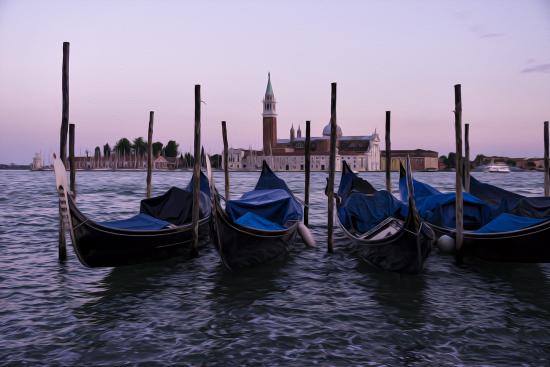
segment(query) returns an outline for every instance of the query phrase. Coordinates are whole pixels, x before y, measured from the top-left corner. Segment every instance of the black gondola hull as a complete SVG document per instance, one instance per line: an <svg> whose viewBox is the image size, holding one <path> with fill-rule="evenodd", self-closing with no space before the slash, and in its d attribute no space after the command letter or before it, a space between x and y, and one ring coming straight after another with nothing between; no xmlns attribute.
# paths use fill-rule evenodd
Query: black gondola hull
<svg viewBox="0 0 550 367"><path fill-rule="evenodd" d="M370 265L385 271L413 274L419 273L423 270L425 261L430 253L434 242L435 236L431 229L423 223L417 233L404 228L393 235L384 239L375 241L362 239L348 232L344 226L340 224L340 227L353 244L355 252L360 259Z"/></svg>
<svg viewBox="0 0 550 367"><path fill-rule="evenodd" d="M234 270L251 267L281 258L287 254L294 243L297 235L298 223L283 231L264 231L251 229L234 224L227 216L216 200L213 210L213 220L211 224L211 228L210 237L215 244L225 266L230 270Z"/></svg>
<svg viewBox="0 0 550 367"><path fill-rule="evenodd" d="M76 254L82 264L89 267L113 267L151 262L176 257L189 258L193 253L192 248L192 228L191 224L180 226L176 228L153 231L129 231L108 228L90 220L77 209L73 201L69 198L69 214L71 219L73 246ZM199 224L199 238L204 239L208 237L209 218L202 218Z"/></svg>
<svg viewBox="0 0 550 367"><path fill-rule="evenodd" d="M550 262L550 221L518 231L488 234L464 233L463 250L464 256L473 256L487 261L504 262L531 263L546 263ZM435 227L437 234L450 236L454 238L455 234L455 230L450 230L439 227Z"/></svg>
<svg viewBox="0 0 550 367"><path fill-rule="evenodd" d="M414 274L419 273L423 270L425 261L430 253L436 238L434 231L424 222L420 220L414 202L414 191L410 190L408 214L403 224L395 233L379 239L363 238L354 234L343 225L338 215L335 216L342 231L352 242L359 258L369 264L383 270L401 273L409 273ZM353 191L367 195L371 195L377 192L371 184L356 175L344 161L339 191L338 195L346 195ZM337 213L344 206L341 197L337 201ZM345 176L349 177L347 186L342 186Z"/></svg>

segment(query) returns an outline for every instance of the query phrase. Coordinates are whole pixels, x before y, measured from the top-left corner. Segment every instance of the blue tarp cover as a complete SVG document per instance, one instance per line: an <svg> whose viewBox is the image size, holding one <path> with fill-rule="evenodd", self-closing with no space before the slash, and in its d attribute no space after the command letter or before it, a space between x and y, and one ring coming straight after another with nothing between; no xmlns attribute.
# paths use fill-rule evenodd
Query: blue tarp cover
<svg viewBox="0 0 550 367"><path fill-rule="evenodd" d="M302 207L290 193L283 189L270 189L268 190L256 190L245 193L240 199L228 201L226 205L226 211L232 220L236 221L244 215L250 212L278 225L283 226L289 221L298 220L302 220Z"/></svg>
<svg viewBox="0 0 550 367"><path fill-rule="evenodd" d="M538 218L550 218L550 197L526 197L489 184L480 182L472 176L470 179L470 189L471 193L488 203L493 208L493 212L495 216L501 213L509 213L525 217Z"/></svg>
<svg viewBox="0 0 550 367"><path fill-rule="evenodd" d="M357 192L353 192L348 195L338 211L339 218L343 226L348 229L352 228L361 233L365 233L387 218L392 217L403 219L407 216L408 207L387 191L386 190L377 191L373 194L366 194Z"/></svg>
<svg viewBox="0 0 550 367"><path fill-rule="evenodd" d="M111 228L115 229L136 230L158 230L166 228L172 223L155 218L146 214L141 213L127 219L111 221L99 222L100 225Z"/></svg>
<svg viewBox="0 0 550 367"><path fill-rule="evenodd" d="M170 188L167 192L160 196L142 200L140 207L140 212L159 219L164 220L176 225L183 225L192 221L193 193L193 177L185 189L174 187ZM201 172L200 179L200 194L199 199L200 219L210 215L211 209L211 203L209 185L207 177Z"/></svg>
<svg viewBox="0 0 550 367"><path fill-rule="evenodd" d="M253 213L254 212L248 212L242 216L235 221L235 223L240 225L246 227L265 230L281 230L285 229L284 227L279 225Z"/></svg>
<svg viewBox="0 0 550 367"><path fill-rule="evenodd" d="M499 215L491 221L481 228L474 233L497 233L514 231L524 229L532 226L546 221L547 219L532 218L515 215L513 214L504 213Z"/></svg>
<svg viewBox="0 0 550 367"><path fill-rule="evenodd" d="M416 206L421 217L428 222L440 226L450 228L454 228L456 224L455 209L456 196L455 193L442 193L428 184L413 180L413 184ZM490 221L492 210L489 205L478 198L466 192L463 194L464 206L464 227L467 229L477 229ZM408 194L405 177L401 177L399 183L400 193L403 201L408 200Z"/></svg>

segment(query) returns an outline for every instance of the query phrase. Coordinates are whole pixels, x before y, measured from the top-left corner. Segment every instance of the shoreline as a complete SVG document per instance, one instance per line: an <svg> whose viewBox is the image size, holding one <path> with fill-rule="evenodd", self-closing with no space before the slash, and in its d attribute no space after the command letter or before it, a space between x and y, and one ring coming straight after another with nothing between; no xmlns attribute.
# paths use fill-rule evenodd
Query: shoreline
<svg viewBox="0 0 550 367"><path fill-rule="evenodd" d="M147 172L147 169L118 169L114 170L110 169L77 169L76 172ZM0 171L18 171L41 172L53 172L53 169L42 169L34 170L27 168L0 168ZM158 170L152 170L152 172L192 172L192 169L164 169ZM415 170L414 172L439 173L442 172L452 173L456 170ZM525 172L531 172L544 173L544 170L539 170L535 169L529 170L521 169L517 169L506 173ZM262 172L259 168L258 170L231 170L228 172L233 173ZM285 172L292 173L303 173L306 171L294 170L274 170L274 172L285 173ZM386 171L379 170L377 171L360 171L357 173L383 173ZM481 170L472 170L471 173L489 173ZM324 172L328 174L328 171L324 170L312 170L309 172ZM213 172L223 172L223 169L216 169L212 169ZM390 172L400 172L396 170ZM504 174L502 173L494 173L497 174ZM66 171L69 172L68 168ZM337 170L336 172L341 172Z"/></svg>

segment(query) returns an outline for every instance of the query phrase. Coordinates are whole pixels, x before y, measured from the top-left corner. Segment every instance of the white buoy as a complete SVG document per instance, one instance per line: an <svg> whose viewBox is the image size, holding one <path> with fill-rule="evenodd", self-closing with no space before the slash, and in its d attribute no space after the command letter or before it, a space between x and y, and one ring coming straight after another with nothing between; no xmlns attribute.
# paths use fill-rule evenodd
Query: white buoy
<svg viewBox="0 0 550 367"><path fill-rule="evenodd" d="M444 235L439 238L437 242L437 246L442 253L450 254L454 253L455 249L455 239L450 236L446 235Z"/></svg>
<svg viewBox="0 0 550 367"><path fill-rule="evenodd" d="M305 226L301 221L298 225L298 232L300 235L303 241L307 246L312 247L316 247L315 240L311 232L307 226Z"/></svg>

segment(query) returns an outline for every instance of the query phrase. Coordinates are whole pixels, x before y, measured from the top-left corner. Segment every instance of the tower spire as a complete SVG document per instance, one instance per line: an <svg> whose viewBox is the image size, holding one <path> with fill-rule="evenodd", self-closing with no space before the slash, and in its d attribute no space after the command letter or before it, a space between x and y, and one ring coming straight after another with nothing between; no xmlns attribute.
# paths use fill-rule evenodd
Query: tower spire
<svg viewBox="0 0 550 367"><path fill-rule="evenodd" d="M268 72L268 80L265 95L263 101L263 141L264 155L272 155L272 149L277 148L277 124L276 101L271 83L270 72Z"/></svg>
<svg viewBox="0 0 550 367"><path fill-rule="evenodd" d="M274 95L270 77L270 72L268 72L268 81L264 98L263 103L263 116L276 116L276 101Z"/></svg>
<svg viewBox="0 0 550 367"><path fill-rule="evenodd" d="M274 96L274 95L270 78L270 72L268 72L268 83L266 88L266 92L265 95L268 96Z"/></svg>

